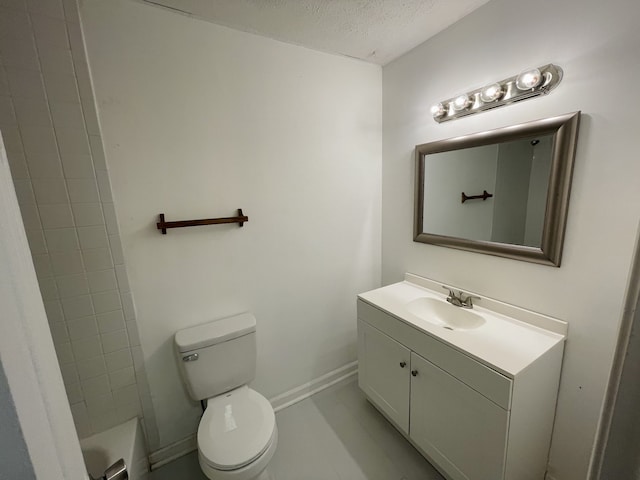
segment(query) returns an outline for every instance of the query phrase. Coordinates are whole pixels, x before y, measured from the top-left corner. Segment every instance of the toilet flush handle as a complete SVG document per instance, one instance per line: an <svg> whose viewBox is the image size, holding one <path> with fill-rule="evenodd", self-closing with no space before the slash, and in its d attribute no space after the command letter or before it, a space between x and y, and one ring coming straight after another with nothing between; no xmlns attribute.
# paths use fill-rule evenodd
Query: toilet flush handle
<svg viewBox="0 0 640 480"><path fill-rule="evenodd" d="M194 353L183 357L182 360L185 362L195 361L198 360L199 356L198 353Z"/></svg>

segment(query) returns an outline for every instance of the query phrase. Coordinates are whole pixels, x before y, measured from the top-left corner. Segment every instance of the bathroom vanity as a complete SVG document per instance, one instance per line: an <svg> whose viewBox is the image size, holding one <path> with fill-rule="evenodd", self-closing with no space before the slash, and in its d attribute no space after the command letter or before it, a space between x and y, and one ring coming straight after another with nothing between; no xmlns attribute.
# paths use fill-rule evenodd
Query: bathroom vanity
<svg viewBox="0 0 640 480"><path fill-rule="evenodd" d="M446 303L447 293L441 284L407 273L405 281L358 295L358 338L359 386L378 410L450 480L544 480L547 466L567 323L488 298L478 299L471 310Z"/></svg>

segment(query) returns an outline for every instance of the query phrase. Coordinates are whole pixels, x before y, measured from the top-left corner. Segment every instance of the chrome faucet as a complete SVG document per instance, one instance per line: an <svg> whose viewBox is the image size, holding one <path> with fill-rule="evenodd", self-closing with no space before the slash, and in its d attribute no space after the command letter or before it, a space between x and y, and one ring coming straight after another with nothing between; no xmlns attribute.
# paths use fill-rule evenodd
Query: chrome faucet
<svg viewBox="0 0 640 480"><path fill-rule="evenodd" d="M467 293L459 290L457 295L450 287L443 286L444 289L448 290L449 294L447 298L447 302L457 307L469 309L473 309L473 299L480 300L480 297L474 296Z"/></svg>

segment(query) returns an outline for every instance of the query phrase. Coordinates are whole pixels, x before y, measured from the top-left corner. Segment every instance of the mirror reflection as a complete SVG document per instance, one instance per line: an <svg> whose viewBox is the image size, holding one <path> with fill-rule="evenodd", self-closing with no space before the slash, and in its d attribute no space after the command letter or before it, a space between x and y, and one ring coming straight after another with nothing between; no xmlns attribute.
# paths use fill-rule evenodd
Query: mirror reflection
<svg viewBox="0 0 640 480"><path fill-rule="evenodd" d="M425 156L424 165L424 193L423 228L425 232L469 239L535 247L541 246L549 178L551 168L553 135L549 134L495 144L437 153Z"/></svg>
<svg viewBox="0 0 640 480"><path fill-rule="evenodd" d="M530 122L424 144L416 146L416 190L414 220L414 241L549 265L560 266L579 123L580 111Z"/></svg>

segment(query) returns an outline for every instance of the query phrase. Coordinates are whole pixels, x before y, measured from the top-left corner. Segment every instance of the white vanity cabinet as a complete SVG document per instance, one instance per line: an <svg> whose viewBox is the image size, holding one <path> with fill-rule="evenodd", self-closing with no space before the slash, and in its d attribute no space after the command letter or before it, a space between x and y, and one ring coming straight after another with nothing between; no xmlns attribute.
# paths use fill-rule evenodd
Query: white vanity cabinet
<svg viewBox="0 0 640 480"><path fill-rule="evenodd" d="M392 304L386 303L384 309L373 303L377 295L362 294L358 300L358 339L359 385L370 401L450 480L544 480L552 430L564 341L564 335L546 332L536 327L526 327L520 338L507 338L518 330L511 324L505 327L504 352L497 352L498 357L507 361L496 365L475 355L483 349L467 351L455 344L456 337L464 345L469 338L479 342L487 332L447 331L439 338L439 333L399 310L391 314ZM516 366L510 369L508 350L512 348ZM489 351L499 348L499 344L491 344ZM517 341L527 342L518 347ZM488 324L486 330L494 327Z"/></svg>
<svg viewBox="0 0 640 480"><path fill-rule="evenodd" d="M382 409L388 418L394 422L404 433L409 433L410 373L409 375L411 354L410 350L388 336L364 322L359 320L358 327L361 348L359 348L359 380L360 386L374 403Z"/></svg>
<svg viewBox="0 0 640 480"><path fill-rule="evenodd" d="M415 444L455 479L479 479L486 480L503 478L505 447L508 431L509 412L496 404L446 372L420 356L412 352L411 367L416 376L411 379L410 411L411 425L410 435Z"/></svg>

